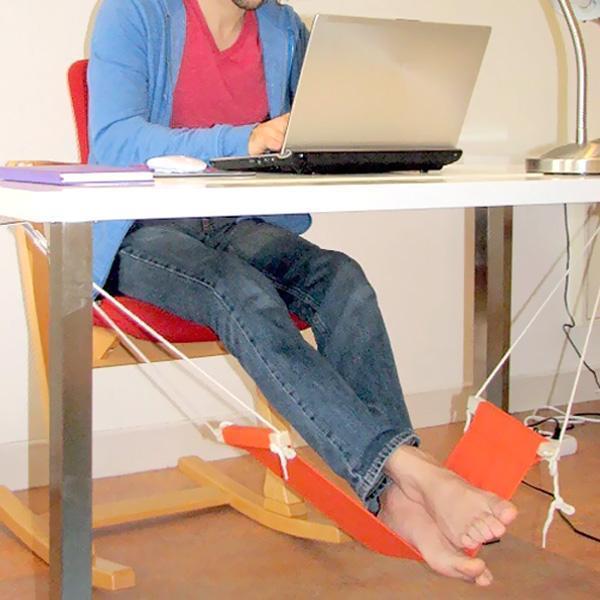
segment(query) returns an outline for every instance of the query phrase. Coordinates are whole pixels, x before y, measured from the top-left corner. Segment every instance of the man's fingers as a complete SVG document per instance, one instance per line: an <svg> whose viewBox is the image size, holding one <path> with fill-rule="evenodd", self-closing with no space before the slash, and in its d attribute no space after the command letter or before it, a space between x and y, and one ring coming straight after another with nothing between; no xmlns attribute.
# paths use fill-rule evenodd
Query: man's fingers
<svg viewBox="0 0 600 600"><path fill-rule="evenodd" d="M274 132L267 136L266 141L266 145L268 149L273 151L277 151L281 150L283 143L283 135L278 132Z"/></svg>
<svg viewBox="0 0 600 600"><path fill-rule="evenodd" d="M288 124L289 120L289 113L288 113L270 121L270 124L278 131L284 134Z"/></svg>
<svg viewBox="0 0 600 600"><path fill-rule="evenodd" d="M257 126L251 135L249 143L249 153L252 155L257 155L267 151L280 151L282 147L286 129L289 119L289 113L288 113Z"/></svg>

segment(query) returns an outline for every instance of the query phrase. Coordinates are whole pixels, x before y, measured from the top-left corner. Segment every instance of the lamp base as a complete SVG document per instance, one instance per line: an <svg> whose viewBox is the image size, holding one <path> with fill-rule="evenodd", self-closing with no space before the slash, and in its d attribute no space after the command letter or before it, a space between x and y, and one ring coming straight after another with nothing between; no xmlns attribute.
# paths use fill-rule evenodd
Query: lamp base
<svg viewBox="0 0 600 600"><path fill-rule="evenodd" d="M559 174L582 175L600 175L600 138L582 145L574 143L558 147L538 158L531 158L526 160L526 171L532 173Z"/></svg>

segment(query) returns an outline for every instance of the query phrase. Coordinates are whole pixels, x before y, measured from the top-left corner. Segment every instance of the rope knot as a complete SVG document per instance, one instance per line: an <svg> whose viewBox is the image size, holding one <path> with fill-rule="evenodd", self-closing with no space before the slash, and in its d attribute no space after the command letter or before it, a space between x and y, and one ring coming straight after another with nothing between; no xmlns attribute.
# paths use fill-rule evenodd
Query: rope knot
<svg viewBox="0 0 600 600"><path fill-rule="evenodd" d="M565 502L561 496L557 496L551 505L551 510L558 510L563 513L571 517L576 511L575 507Z"/></svg>
<svg viewBox="0 0 600 600"><path fill-rule="evenodd" d="M278 456L280 463L283 477L285 481L289 481L288 461L296 457L296 453L294 449L291 445L291 440L288 432L284 431L270 433L270 443L269 450Z"/></svg>

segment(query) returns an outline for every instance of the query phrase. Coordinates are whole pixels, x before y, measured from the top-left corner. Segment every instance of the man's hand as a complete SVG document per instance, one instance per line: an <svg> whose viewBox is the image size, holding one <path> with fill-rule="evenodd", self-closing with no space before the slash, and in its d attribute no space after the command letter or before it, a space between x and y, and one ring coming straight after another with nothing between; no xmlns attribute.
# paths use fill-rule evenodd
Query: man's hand
<svg viewBox="0 0 600 600"><path fill-rule="evenodd" d="M252 132L249 141L248 148L250 156L256 156L262 154L267 151L279 152L282 147L287 126L289 119L289 113L286 114L261 124L255 127Z"/></svg>

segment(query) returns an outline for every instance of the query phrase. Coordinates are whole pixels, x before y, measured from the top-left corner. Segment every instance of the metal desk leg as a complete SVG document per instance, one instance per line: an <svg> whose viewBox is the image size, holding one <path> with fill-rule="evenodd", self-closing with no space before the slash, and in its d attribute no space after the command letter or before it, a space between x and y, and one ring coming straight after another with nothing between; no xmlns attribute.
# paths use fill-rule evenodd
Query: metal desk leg
<svg viewBox="0 0 600 600"><path fill-rule="evenodd" d="M50 383L50 599L55 600L83 600L91 598L91 390L92 386L91 293L91 227L89 223L75 224L56 223L49 225L50 268L50 346L49 361Z"/></svg>
<svg viewBox="0 0 600 600"><path fill-rule="evenodd" d="M511 335L512 251L512 228L513 210L511 206L499 208L477 208L475 218L475 242L476 246L475 271L475 379L477 388L496 366L510 345ZM505 411L509 411L509 391L510 361L509 360L491 383L485 396L491 402Z"/></svg>

